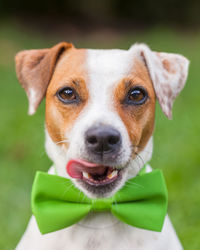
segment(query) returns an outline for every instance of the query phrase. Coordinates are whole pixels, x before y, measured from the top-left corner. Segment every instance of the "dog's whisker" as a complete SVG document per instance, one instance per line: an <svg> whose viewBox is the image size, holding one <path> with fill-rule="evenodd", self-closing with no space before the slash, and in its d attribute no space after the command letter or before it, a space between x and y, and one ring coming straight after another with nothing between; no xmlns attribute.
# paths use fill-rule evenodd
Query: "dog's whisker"
<svg viewBox="0 0 200 250"><path fill-rule="evenodd" d="M137 168L138 171L141 169L139 161L137 155L136 156L135 161ZM134 168L133 165L132 168Z"/></svg>
<svg viewBox="0 0 200 250"><path fill-rule="evenodd" d="M70 186L67 187L62 195L63 199L64 197L69 190L73 187L73 183L71 183ZM67 183L63 182L63 185L66 186L66 184Z"/></svg>
<svg viewBox="0 0 200 250"><path fill-rule="evenodd" d="M117 204L118 204L116 199L114 199L114 203L117 209ZM119 193L118 194L119 196Z"/></svg>
<svg viewBox="0 0 200 250"><path fill-rule="evenodd" d="M132 144L131 146L130 146L133 151L134 151L135 148L138 148L142 150L143 152L151 155L152 153L152 152L147 150L142 147L141 146ZM155 157L160 157L162 156L157 153L157 154L153 156Z"/></svg>
<svg viewBox="0 0 200 250"><path fill-rule="evenodd" d="M87 198L85 194L83 192L83 196L81 200L81 203L85 201L86 197Z"/></svg>
<svg viewBox="0 0 200 250"><path fill-rule="evenodd" d="M79 190L78 196L77 200L80 201L80 198L81 190Z"/></svg>
<svg viewBox="0 0 200 250"><path fill-rule="evenodd" d="M138 171L141 169L140 165L138 161L137 154L136 157L134 160L134 162L137 164L133 166L132 164L129 164L129 167L133 169L134 170L135 170L135 166L136 166ZM128 162L130 163L132 159L131 156Z"/></svg>
<svg viewBox="0 0 200 250"><path fill-rule="evenodd" d="M56 145L61 143L70 142L68 141L70 140L67 139L63 140L56 142Z"/></svg>
<svg viewBox="0 0 200 250"><path fill-rule="evenodd" d="M131 186L129 187L134 186L138 186L136 187L144 188L144 186L136 183L134 182L126 181L125 186Z"/></svg>
<svg viewBox="0 0 200 250"><path fill-rule="evenodd" d="M140 149L144 152L148 154L152 154L152 152L150 151L148 151L142 147L141 146L132 144L131 146L130 146L133 151L134 151L135 148L139 148Z"/></svg>
<svg viewBox="0 0 200 250"><path fill-rule="evenodd" d="M144 166L145 164L145 163L142 157L142 156L137 153L135 153L136 155L136 159L138 157L141 161Z"/></svg>

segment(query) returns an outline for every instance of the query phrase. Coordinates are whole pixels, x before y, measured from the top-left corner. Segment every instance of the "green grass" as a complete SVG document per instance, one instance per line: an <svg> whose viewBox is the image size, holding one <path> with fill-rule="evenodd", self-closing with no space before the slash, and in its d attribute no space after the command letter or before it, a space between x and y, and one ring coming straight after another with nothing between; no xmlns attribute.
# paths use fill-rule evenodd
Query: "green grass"
<svg viewBox="0 0 200 250"><path fill-rule="evenodd" d="M96 36L89 35L72 38L77 46L108 48L117 47L127 49L133 42L144 42L148 44L155 50L180 53L188 57L191 61L190 73L186 86L174 105L173 114L174 119L170 121L165 118L158 106L156 113L156 124L154 140L154 154L151 163L153 167L163 169L169 190L169 214L183 245L186 250L198 250L200 245L200 239L199 235L200 225L200 145L199 141L200 121L200 100L199 96L200 90L200 68L199 64L200 52L200 34L185 33L159 27L145 32L131 32L118 36L113 39L103 34ZM65 35L60 35L56 37L47 36L36 30L29 30L16 25L12 22L2 22L0 26L0 112L1 116L0 127L0 239L0 249L5 250L14 249L24 231L31 213L30 208L30 194L32 182L36 170L47 170L51 164L44 151L44 102L34 117L27 116L27 100L25 94L17 82L14 67L14 54L19 50L24 49L48 47L61 40L66 40Z"/></svg>

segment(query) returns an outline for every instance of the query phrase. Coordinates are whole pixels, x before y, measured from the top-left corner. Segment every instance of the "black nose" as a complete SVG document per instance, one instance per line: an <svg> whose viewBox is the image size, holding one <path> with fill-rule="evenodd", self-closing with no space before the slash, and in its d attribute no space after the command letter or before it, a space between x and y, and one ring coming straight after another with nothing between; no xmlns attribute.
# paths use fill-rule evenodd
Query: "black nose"
<svg viewBox="0 0 200 250"><path fill-rule="evenodd" d="M88 150L93 153L97 154L101 154L112 153L112 152L116 153L119 151L121 144L121 137L119 132L115 129L109 126L101 125L102 126L94 127L90 128L86 133L86 145Z"/></svg>

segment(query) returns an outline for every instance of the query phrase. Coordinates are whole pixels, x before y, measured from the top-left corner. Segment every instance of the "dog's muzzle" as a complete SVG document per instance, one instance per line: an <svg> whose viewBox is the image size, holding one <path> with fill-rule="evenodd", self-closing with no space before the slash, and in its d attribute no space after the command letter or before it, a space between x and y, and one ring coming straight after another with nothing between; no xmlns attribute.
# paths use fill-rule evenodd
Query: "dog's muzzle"
<svg viewBox="0 0 200 250"><path fill-rule="evenodd" d="M72 179L76 179L76 184L80 186L84 192L85 190L92 195L96 197L105 197L109 195L121 181L124 171L122 167L119 163L119 159L121 155L122 143L122 138L120 132L116 129L111 126L105 125L99 124L101 125L90 127L85 133L85 138L84 142L86 151L87 152L86 157L76 158L70 160L67 164L66 169L68 174Z"/></svg>

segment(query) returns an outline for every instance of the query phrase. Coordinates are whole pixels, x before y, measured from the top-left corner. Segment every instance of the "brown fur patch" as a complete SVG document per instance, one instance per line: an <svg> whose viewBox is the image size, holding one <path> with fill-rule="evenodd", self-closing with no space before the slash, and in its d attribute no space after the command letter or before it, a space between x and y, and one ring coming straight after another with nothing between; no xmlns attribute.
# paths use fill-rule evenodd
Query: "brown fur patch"
<svg viewBox="0 0 200 250"><path fill-rule="evenodd" d="M87 102L88 98L88 92L86 86L87 79L87 75L85 65L86 50L82 49L76 49L74 48L70 50L63 53L57 64L56 68L51 81L47 90L46 101L46 126L49 133L51 137L55 143L67 139L65 136L66 130L70 130L79 114ZM79 104L65 104L58 100L56 94L58 90L63 87L73 87L76 91L80 97L81 101Z"/></svg>
<svg viewBox="0 0 200 250"><path fill-rule="evenodd" d="M62 42L49 49L29 50L22 51L17 54L15 58L16 64L16 71L19 81L26 92L29 99L29 105L32 105L35 111L45 95L47 87L51 78L57 61L62 52L73 47L73 45L65 42ZM34 90L35 94L35 100L32 101L31 90Z"/></svg>
<svg viewBox="0 0 200 250"><path fill-rule="evenodd" d="M122 80L118 85L115 90L114 96L115 100L115 106L117 111L125 125L127 129L130 139L132 143L135 148L135 153L140 152L144 148L147 143L153 132L154 125L155 109L155 103L156 99L154 89L147 69L142 61L135 60L133 67L128 77ZM124 100L130 88L136 86L140 86L144 87L147 91L149 97L146 102L142 105L134 106L136 105L127 105L123 103Z"/></svg>
<svg viewBox="0 0 200 250"><path fill-rule="evenodd" d="M176 72L173 68L170 62L166 59L165 58L162 62L163 66L169 73L176 74Z"/></svg>

